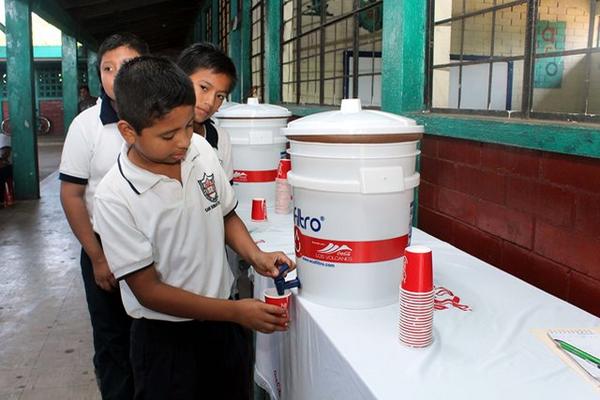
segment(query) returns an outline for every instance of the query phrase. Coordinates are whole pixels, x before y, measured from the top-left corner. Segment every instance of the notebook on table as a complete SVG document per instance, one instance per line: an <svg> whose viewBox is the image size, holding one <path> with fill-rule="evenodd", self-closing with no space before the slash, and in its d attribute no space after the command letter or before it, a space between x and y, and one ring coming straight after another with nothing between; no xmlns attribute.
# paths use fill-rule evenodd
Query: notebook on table
<svg viewBox="0 0 600 400"><path fill-rule="evenodd" d="M584 375L589 378L592 383L600 388L600 331L593 329L553 329L545 331L550 342L560 354L562 359L572 367L576 368Z"/></svg>

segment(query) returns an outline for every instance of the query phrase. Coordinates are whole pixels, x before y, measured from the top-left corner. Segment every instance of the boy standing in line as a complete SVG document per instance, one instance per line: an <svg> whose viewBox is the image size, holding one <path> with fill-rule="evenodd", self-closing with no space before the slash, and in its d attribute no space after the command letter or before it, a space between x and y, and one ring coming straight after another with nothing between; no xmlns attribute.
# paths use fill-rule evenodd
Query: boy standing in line
<svg viewBox="0 0 600 400"><path fill-rule="evenodd" d="M124 62L148 52L148 45L133 34L125 33L113 35L104 40L98 51L99 69L103 91L100 102L79 114L70 125L63 148L59 177L61 181L60 196L64 211L73 232L82 245L81 264L85 292L93 330L94 354L93 360L103 400L112 399L130 400L133 396L133 379L129 358L129 336L131 320L123 308L120 293L116 288L117 283L109 268L99 239L92 228L93 198L97 185L105 174L115 163L123 142L117 127L118 120L113 85L115 77Z"/></svg>
<svg viewBox="0 0 600 400"><path fill-rule="evenodd" d="M195 97L191 81L176 65L164 58L147 56L132 60L123 66L116 79L115 89L120 119L118 127L126 142L115 165L101 181L95 196L94 227L100 234L110 267L121 288L125 310L134 318L131 331L131 357L136 388L135 399L249 399L251 371L248 365L235 361L246 359L247 348L242 326L267 333L287 330L288 317L283 309L252 299L229 301L233 278L225 256L225 242L261 274L273 277L278 275L277 265L287 263L294 268L293 262L281 252L268 253L260 251L234 210L236 205L233 191L214 151L205 139L193 133Z"/></svg>
<svg viewBox="0 0 600 400"><path fill-rule="evenodd" d="M211 118L235 86L237 81L237 75L235 66L231 59L217 47L210 43L195 43L182 51L178 59L177 64L189 77L193 83L196 99L194 110L194 132L204 137L217 151L218 157L230 182L233 180L233 168L231 150L231 141L228 133L222 128L216 126Z"/></svg>

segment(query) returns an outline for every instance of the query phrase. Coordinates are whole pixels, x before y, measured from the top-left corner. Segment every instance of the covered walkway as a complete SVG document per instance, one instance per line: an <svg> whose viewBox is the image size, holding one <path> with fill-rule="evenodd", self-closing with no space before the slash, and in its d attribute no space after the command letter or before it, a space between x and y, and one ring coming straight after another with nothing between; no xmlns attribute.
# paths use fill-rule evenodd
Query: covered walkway
<svg viewBox="0 0 600 400"><path fill-rule="evenodd" d="M92 354L92 336L79 265L80 246L72 234L60 205L58 173L54 171L40 183L41 200L21 201L10 208L2 210L2 223L0 227L0 244L3 258L0 264L0 321L2 325L0 332L0 399L14 400L57 399L67 400L100 399L91 362Z"/></svg>

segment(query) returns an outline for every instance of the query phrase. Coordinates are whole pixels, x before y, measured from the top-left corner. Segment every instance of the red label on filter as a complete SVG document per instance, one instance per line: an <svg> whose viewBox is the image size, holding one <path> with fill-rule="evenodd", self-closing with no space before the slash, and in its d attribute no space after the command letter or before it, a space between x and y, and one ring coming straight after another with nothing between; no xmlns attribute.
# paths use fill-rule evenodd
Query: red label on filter
<svg viewBox="0 0 600 400"><path fill-rule="evenodd" d="M327 262L344 263L368 263L388 261L402 257L408 242L408 235L398 237L389 239L369 241L341 241L326 239L315 238L303 234L299 228L295 227L295 249L297 258L306 257Z"/></svg>
<svg viewBox="0 0 600 400"><path fill-rule="evenodd" d="M274 182L277 176L277 168L272 170L260 170L256 171L242 170L234 170L234 174L233 181L240 183L253 183Z"/></svg>

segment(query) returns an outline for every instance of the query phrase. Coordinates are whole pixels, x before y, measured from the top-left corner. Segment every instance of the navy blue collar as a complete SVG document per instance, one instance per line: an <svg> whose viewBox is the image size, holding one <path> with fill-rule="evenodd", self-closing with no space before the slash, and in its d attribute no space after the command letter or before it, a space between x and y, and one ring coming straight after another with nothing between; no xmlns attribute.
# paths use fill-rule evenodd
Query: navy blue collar
<svg viewBox="0 0 600 400"><path fill-rule="evenodd" d="M102 92L101 97L101 105L100 116L101 122L105 125L113 123L117 123L119 120L117 113L112 106L110 97L106 93Z"/></svg>

